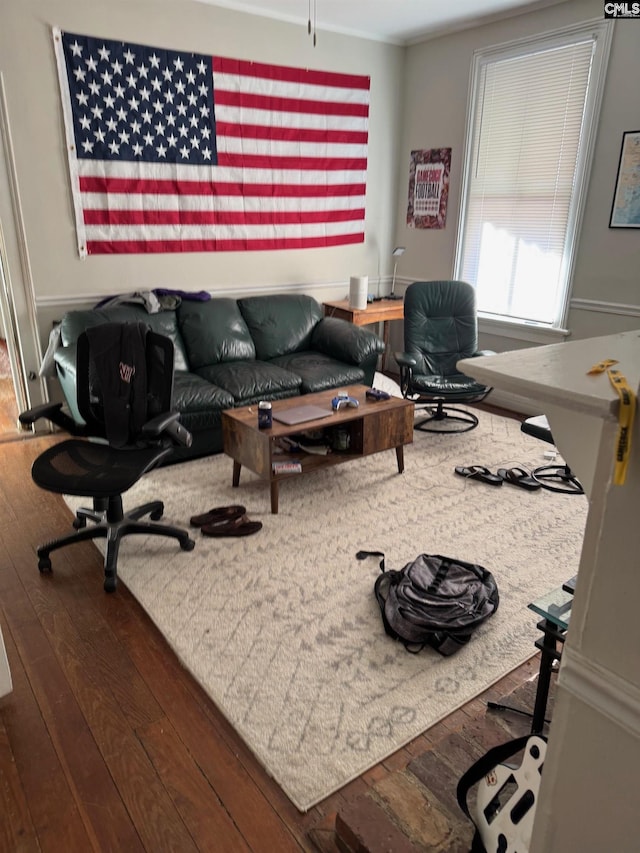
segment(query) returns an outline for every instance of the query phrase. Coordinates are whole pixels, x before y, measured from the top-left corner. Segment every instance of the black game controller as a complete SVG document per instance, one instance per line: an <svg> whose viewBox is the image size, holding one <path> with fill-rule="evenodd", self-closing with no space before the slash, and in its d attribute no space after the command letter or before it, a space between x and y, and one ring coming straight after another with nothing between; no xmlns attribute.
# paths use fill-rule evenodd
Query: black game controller
<svg viewBox="0 0 640 853"><path fill-rule="evenodd" d="M371 388L366 391L366 397L371 400L377 401L380 400L389 400L391 395L387 392L375 388Z"/></svg>

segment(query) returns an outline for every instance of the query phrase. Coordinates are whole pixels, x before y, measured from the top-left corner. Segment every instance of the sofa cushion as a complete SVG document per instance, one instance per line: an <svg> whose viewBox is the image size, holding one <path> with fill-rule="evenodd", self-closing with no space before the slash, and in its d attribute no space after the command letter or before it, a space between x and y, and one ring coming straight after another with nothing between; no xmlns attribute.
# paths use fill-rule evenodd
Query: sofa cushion
<svg viewBox="0 0 640 853"><path fill-rule="evenodd" d="M178 326L184 339L191 371L197 371L206 366L213 365L223 362L248 361L255 358L255 347L246 324L238 308L236 300L229 298L217 298L202 302L184 300L177 310Z"/></svg>
<svg viewBox="0 0 640 853"><path fill-rule="evenodd" d="M131 323L140 322L148 324L152 330L171 339L174 345L174 365L176 370L188 370L187 356L185 346L179 330L175 312L171 310L150 313L141 305L123 303L109 308L65 312L60 324L61 342L62 346L68 346L76 343L78 336L88 328L107 323Z"/></svg>
<svg viewBox="0 0 640 853"><path fill-rule="evenodd" d="M233 407L234 401L230 393L212 384L196 374L187 372L175 372L174 377L174 383L172 400L173 408L180 412L180 421L185 428L193 434L206 432L212 435L220 430L222 410Z"/></svg>
<svg viewBox="0 0 640 853"><path fill-rule="evenodd" d="M272 400L300 394L301 377L274 364L269 364L258 361L243 362L222 363L201 368L197 373L204 379L224 389L232 395L236 405L244 405L264 399Z"/></svg>
<svg viewBox="0 0 640 853"><path fill-rule="evenodd" d="M322 308L314 298L300 294L275 294L267 297L261 296L243 298L238 300L238 305L255 345L256 357L263 362L291 352L310 349L313 330L323 315Z"/></svg>
<svg viewBox="0 0 640 853"><path fill-rule="evenodd" d="M302 378L301 393L312 393L321 391L331 388L356 384L363 384L365 380L365 373L359 366L346 364L317 351L305 351L279 357L271 362L296 374Z"/></svg>
<svg viewBox="0 0 640 853"><path fill-rule="evenodd" d="M196 374L188 372L175 372L172 401L173 407L181 412L192 412L207 411L212 408L225 409L234 406L234 398L229 392L208 381Z"/></svg>

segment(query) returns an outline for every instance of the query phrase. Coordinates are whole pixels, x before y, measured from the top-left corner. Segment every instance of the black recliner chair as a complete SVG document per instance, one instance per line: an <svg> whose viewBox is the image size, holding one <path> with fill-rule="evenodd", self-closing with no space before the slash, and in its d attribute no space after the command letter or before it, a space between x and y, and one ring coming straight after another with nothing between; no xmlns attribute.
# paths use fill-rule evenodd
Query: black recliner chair
<svg viewBox="0 0 640 853"><path fill-rule="evenodd" d="M417 405L425 403L428 416L414 424L415 429L430 432L465 432L478 425L478 418L468 410L458 408L454 405L482 401L492 389L459 372L456 365L460 359L492 354L492 351L478 351L475 289L464 281L422 281L411 284L406 290L404 300L404 351L393 354L400 369L400 386L404 397L414 399Z"/></svg>
<svg viewBox="0 0 640 853"><path fill-rule="evenodd" d="M93 498L93 508L79 508L73 523L75 532L37 548L38 567L41 572L51 571L50 552L76 542L102 537L107 540L104 564L104 590L112 593L117 587L117 559L121 537L134 533L168 536L178 540L183 550L190 551L196 544L183 529L157 523L164 511L162 500L155 500L124 513L122 495L147 472L167 459L177 445L190 446L191 435L179 422L179 414L171 410L173 379L173 345L170 339L153 332L143 323L107 324L87 330L78 338L76 358L78 410L86 423L80 425L63 411L61 403L45 404L20 414L21 423L31 425L40 418L45 418L75 436L51 447L34 460L31 476L37 485L52 492ZM141 521L146 514L152 521Z"/></svg>

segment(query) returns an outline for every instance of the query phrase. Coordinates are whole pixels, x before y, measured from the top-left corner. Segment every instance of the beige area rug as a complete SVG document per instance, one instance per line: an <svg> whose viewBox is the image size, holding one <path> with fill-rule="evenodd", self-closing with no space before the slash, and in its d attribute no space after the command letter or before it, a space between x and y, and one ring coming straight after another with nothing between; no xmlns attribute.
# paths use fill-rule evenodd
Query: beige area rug
<svg viewBox="0 0 640 853"><path fill-rule="evenodd" d="M244 503L251 518L263 521L262 531L244 538L210 539L196 533L197 547L189 554L164 538L128 537L120 550L119 574L185 664L299 810L303 812L405 744L535 654L536 617L526 606L531 601L576 573L587 508L586 498L468 481L454 474L455 465L483 464L491 468L542 465L545 444L522 434L516 421L481 413L478 429L451 437L416 432L414 443L405 448L405 473L399 476L393 450L303 477L294 475L280 487L280 512L271 516L268 487L243 469L239 489L231 488L232 462L222 454L152 472L126 495L127 507L158 496L165 500L165 520L186 526L191 515L221 505ZM379 571L378 559L355 560L358 549L385 551L387 568L400 568L420 553L441 554L479 563L494 572L502 599L498 611L456 656L447 659L428 649L415 657L385 635L372 588Z"/></svg>

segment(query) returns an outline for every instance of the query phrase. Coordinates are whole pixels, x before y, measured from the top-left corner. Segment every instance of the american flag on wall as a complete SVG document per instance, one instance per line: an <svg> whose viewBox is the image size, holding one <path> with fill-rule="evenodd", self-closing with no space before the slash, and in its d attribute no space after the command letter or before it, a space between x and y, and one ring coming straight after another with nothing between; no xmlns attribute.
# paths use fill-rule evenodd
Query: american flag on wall
<svg viewBox="0 0 640 853"><path fill-rule="evenodd" d="M368 138L369 77L311 70L214 57L78 35L53 29L60 82L80 255L112 253L159 253L194 251L274 250L332 246L363 242Z"/></svg>

